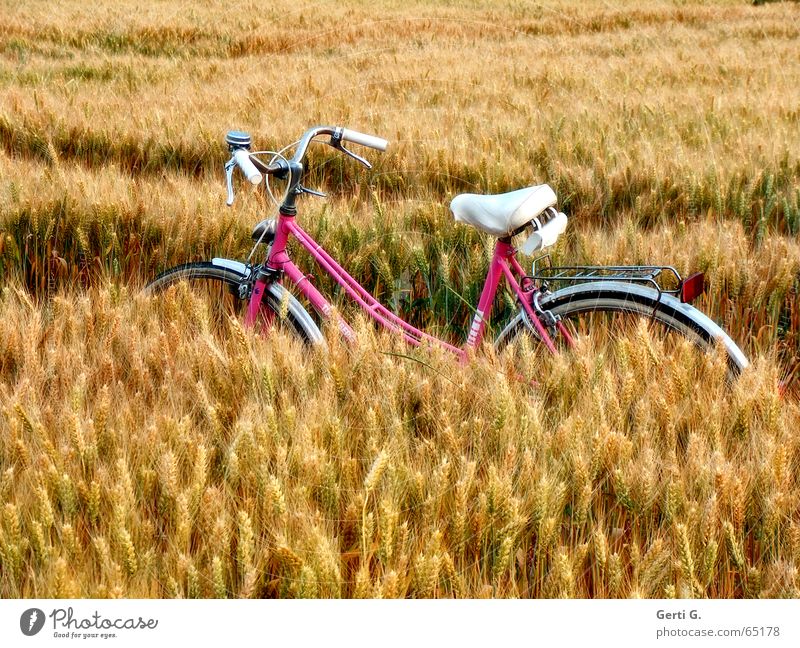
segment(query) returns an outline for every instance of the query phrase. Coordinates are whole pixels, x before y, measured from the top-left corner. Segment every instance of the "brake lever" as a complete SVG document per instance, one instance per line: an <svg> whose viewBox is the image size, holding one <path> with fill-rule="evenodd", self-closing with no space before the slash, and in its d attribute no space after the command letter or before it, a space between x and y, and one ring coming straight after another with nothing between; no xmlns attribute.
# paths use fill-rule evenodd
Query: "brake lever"
<svg viewBox="0 0 800 648"><path fill-rule="evenodd" d="M345 147L342 143L341 133L337 135L335 132L328 143L334 148L343 152L362 164L368 169L372 169L372 165L365 159Z"/></svg>
<svg viewBox="0 0 800 648"><path fill-rule="evenodd" d="M348 155L364 165L368 169L372 169L372 166L370 162L346 148L343 145L339 144L339 149Z"/></svg>
<svg viewBox="0 0 800 648"><path fill-rule="evenodd" d="M234 193L232 179L233 174L233 170L235 166L235 161L232 157L224 166L226 175L227 187L227 198L226 203L229 207L233 205L234 199Z"/></svg>

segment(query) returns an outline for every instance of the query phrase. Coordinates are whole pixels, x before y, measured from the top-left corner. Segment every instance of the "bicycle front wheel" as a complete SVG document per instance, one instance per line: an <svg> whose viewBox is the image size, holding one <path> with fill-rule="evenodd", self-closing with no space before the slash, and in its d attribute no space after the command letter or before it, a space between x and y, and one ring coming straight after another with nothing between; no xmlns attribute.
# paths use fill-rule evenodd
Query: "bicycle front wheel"
<svg viewBox="0 0 800 648"><path fill-rule="evenodd" d="M644 319L666 332L671 332L694 342L701 347L707 349L721 343L727 354L731 376L738 376L749 364L745 355L732 339L710 318L689 304L683 303L671 295L661 293L648 287L622 282L605 281L573 285L551 293L542 298L540 304L543 309L561 317L569 331L578 335L586 334L598 326L620 328L631 321ZM523 310L505 326L494 343L499 350L522 334L536 334Z"/></svg>
<svg viewBox="0 0 800 648"><path fill-rule="evenodd" d="M249 274L245 264L227 259L216 258L209 262L195 262L173 267L161 273L143 289L145 294L156 295L185 281L193 292L207 301L212 318L220 322L226 317L243 315L248 301L240 293L240 287L245 284ZM267 286L262 303L262 308L272 321L279 321L285 324L290 331L307 344L324 344L324 339L320 329L300 302L280 284L272 283Z"/></svg>

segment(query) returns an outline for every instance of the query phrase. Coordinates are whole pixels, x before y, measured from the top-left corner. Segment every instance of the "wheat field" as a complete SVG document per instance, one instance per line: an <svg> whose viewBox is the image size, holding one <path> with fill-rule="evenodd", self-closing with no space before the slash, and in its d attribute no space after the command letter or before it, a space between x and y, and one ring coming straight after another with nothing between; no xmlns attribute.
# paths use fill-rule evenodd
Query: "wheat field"
<svg viewBox="0 0 800 648"><path fill-rule="evenodd" d="M797 145L800 116L800 5L787 1L754 6L742 0L612 2L522 1L241 2L230 12L213 3L60 2L0 3L0 597L800 597L800 414L795 380L782 398L777 383L800 372L800 155ZM234 318L218 320L209 303L181 285L157 300L140 294L147 281L174 264L220 256L243 259L250 251L250 230L272 208L264 196L238 184L234 208L224 206L225 131L247 129L258 148L282 148L315 123L345 126L391 140L387 154L367 150L371 172L321 146L311 151L307 185L330 193L328 199L303 198L299 222L366 287L412 322L457 343L465 337L491 254L491 239L452 220L446 205L457 192L497 192L548 182L571 224L551 254L557 263L670 263L681 271L704 270L709 288L697 305L731 333L753 365L732 385L722 355L663 340L643 325L624 332L594 331L571 352L554 357L523 345L514 360L487 347L465 366L432 349L412 349L355 316L360 343L351 348L326 329L327 350L309 350L280 330L255 335ZM516 310L512 299L503 296L491 332ZM520 361L536 379L535 387L511 378ZM331 290L332 283L315 271L317 286ZM308 256L295 251L301 267L312 269Z"/></svg>

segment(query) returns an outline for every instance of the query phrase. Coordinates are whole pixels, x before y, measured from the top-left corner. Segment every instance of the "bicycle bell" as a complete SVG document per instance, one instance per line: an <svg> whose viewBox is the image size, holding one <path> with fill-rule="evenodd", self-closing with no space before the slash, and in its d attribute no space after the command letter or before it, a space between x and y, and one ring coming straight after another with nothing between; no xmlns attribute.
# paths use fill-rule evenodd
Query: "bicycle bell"
<svg viewBox="0 0 800 648"><path fill-rule="evenodd" d="M230 150L242 148L250 149L251 145L251 137L249 133L243 131L231 130L226 135L225 140Z"/></svg>

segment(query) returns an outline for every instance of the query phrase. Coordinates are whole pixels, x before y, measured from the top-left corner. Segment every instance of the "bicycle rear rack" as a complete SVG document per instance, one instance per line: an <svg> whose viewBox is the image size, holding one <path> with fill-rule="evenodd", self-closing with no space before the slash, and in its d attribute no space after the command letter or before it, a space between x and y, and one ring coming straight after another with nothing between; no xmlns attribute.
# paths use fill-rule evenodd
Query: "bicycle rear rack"
<svg viewBox="0 0 800 648"><path fill-rule="evenodd" d="M663 293L672 295L682 299L682 287L684 282L677 270L671 266L642 265L638 266L555 266L549 265L543 268L537 268L537 263L544 259L550 264L549 254L535 259L533 266L533 274L525 278L538 282L544 287L548 287L550 283L565 283L574 284L605 281L620 281L648 285L657 291L659 302Z"/></svg>

